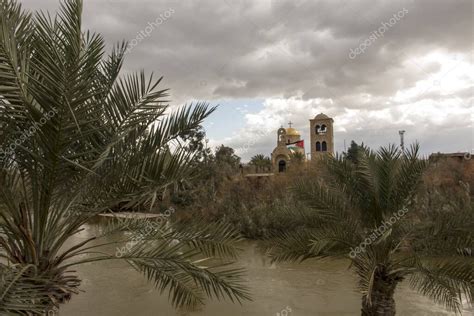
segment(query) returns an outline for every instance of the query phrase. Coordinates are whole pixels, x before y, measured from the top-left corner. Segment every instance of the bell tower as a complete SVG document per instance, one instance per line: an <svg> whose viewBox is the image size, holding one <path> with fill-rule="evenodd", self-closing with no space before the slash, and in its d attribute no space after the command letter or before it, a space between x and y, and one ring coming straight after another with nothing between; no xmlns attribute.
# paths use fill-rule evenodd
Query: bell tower
<svg viewBox="0 0 474 316"><path fill-rule="evenodd" d="M315 159L323 155L330 154L334 154L334 141L333 124L334 120L326 115L322 113L315 116L315 118L310 120L310 128L311 150L311 159Z"/></svg>
<svg viewBox="0 0 474 316"><path fill-rule="evenodd" d="M277 131L278 138L277 139L277 146L284 146L286 144L287 140L286 129L282 127Z"/></svg>

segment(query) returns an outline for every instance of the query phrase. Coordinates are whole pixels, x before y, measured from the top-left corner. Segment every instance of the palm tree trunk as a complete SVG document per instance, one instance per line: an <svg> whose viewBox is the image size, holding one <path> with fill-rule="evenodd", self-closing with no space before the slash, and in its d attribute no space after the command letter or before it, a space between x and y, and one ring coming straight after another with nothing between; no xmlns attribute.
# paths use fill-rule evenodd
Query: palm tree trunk
<svg viewBox="0 0 474 316"><path fill-rule="evenodd" d="M388 280L378 279L380 280L375 280L370 302L365 295L362 299L362 303L361 316L394 316L396 313L395 302L394 298L393 298L396 286L398 282L395 280Z"/></svg>

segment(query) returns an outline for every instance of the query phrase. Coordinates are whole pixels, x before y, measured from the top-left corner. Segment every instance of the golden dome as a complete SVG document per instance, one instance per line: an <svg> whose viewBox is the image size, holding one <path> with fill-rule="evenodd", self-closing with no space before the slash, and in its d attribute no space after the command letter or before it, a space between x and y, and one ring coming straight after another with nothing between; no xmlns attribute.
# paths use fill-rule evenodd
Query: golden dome
<svg viewBox="0 0 474 316"><path fill-rule="evenodd" d="M286 128L286 134L290 136L300 136L300 134L296 129L289 127L291 128Z"/></svg>

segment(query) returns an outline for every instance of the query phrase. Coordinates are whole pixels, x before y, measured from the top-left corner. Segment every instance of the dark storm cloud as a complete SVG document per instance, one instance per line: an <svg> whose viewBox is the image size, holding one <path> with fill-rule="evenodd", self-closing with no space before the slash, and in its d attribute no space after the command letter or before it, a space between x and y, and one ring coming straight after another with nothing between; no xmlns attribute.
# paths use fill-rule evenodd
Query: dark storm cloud
<svg viewBox="0 0 474 316"><path fill-rule="evenodd" d="M274 0L252 1L229 0L209 1L159 1L85 0L85 27L102 33L109 44L125 39L132 40L162 13L171 8L176 12L155 29L135 47L127 57L126 69L133 70L143 68L163 74L178 98L265 97L294 95L301 91L306 98L343 96L364 92L376 95L388 96L401 89L407 88L437 70L436 63L426 68L413 65L411 70L402 65L413 54L422 55L439 48L451 53L468 54L472 46L472 7L470 1L425 0L417 1L292 1ZM355 60L348 58L349 50L356 47L396 13L404 9L409 12ZM23 1L28 7L52 9L57 7L57 1Z"/></svg>
<svg viewBox="0 0 474 316"><path fill-rule="evenodd" d="M472 76L465 67L472 64L473 38L473 8L470 0L408 0L360 1L338 0L314 1L292 0L261 0L168 1L84 0L84 27L102 34L109 46L121 40L136 41L129 53L125 65L125 71L148 70L165 77L164 85L171 88L172 98L180 103L194 99L214 100L229 98L244 98L321 100L313 103L316 108L322 104L332 116L339 116L345 130L359 130L368 124L372 130L401 127L401 117L409 124L421 124L415 129L419 138L434 139L438 130L419 130L427 122L447 127L460 119L462 124L473 124L466 113L472 105ZM24 0L24 4L29 8L54 10L59 5L57 0L38 1ZM293 109L278 109L273 114L270 107L259 114L280 117L282 122L287 122L284 113ZM400 17L379 36L374 33L398 14ZM351 59L350 52L367 42L364 52ZM350 109L367 116L358 120L348 119ZM468 129L463 125L457 131L456 138L466 140L462 136ZM386 108L385 119L369 120L370 115L380 115ZM156 26L145 36L138 35L154 22ZM438 108L445 106L455 110L444 115ZM361 130L360 135L377 137L377 133ZM453 88L453 72L459 77L458 87ZM307 115L317 110L310 108L296 113ZM159 18L171 8L174 12L166 19ZM231 139L231 143L243 143L245 139ZM447 65L445 60L454 58L454 63ZM261 142L273 141L273 134ZM466 144L459 144L458 148L464 148ZM300 123L306 124L307 116ZM247 122L253 128L259 127ZM384 140L379 137L377 144Z"/></svg>

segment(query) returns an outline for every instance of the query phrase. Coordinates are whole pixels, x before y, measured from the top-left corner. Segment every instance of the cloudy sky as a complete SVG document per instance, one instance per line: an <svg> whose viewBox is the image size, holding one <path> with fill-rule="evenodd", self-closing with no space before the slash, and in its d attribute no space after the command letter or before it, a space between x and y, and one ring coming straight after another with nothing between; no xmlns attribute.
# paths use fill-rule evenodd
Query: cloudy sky
<svg viewBox="0 0 474 316"><path fill-rule="evenodd" d="M223 144L236 148L245 160L257 153L269 154L275 145L277 128L291 121L302 134L309 150L309 119L321 111L334 118L336 151L341 151L352 140L374 147L399 141L398 130L405 130L407 143L419 140L423 153L468 151L474 148L473 107L474 74L473 57L473 4L468 0L365 1L335 0L215 0L211 1L111 0L84 0L84 28L101 33L109 46L123 39L130 42L124 71L146 70L164 76L164 85L170 88L174 106L202 99L221 106L205 123L210 146ZM26 8L56 10L58 0L23 0Z"/></svg>

